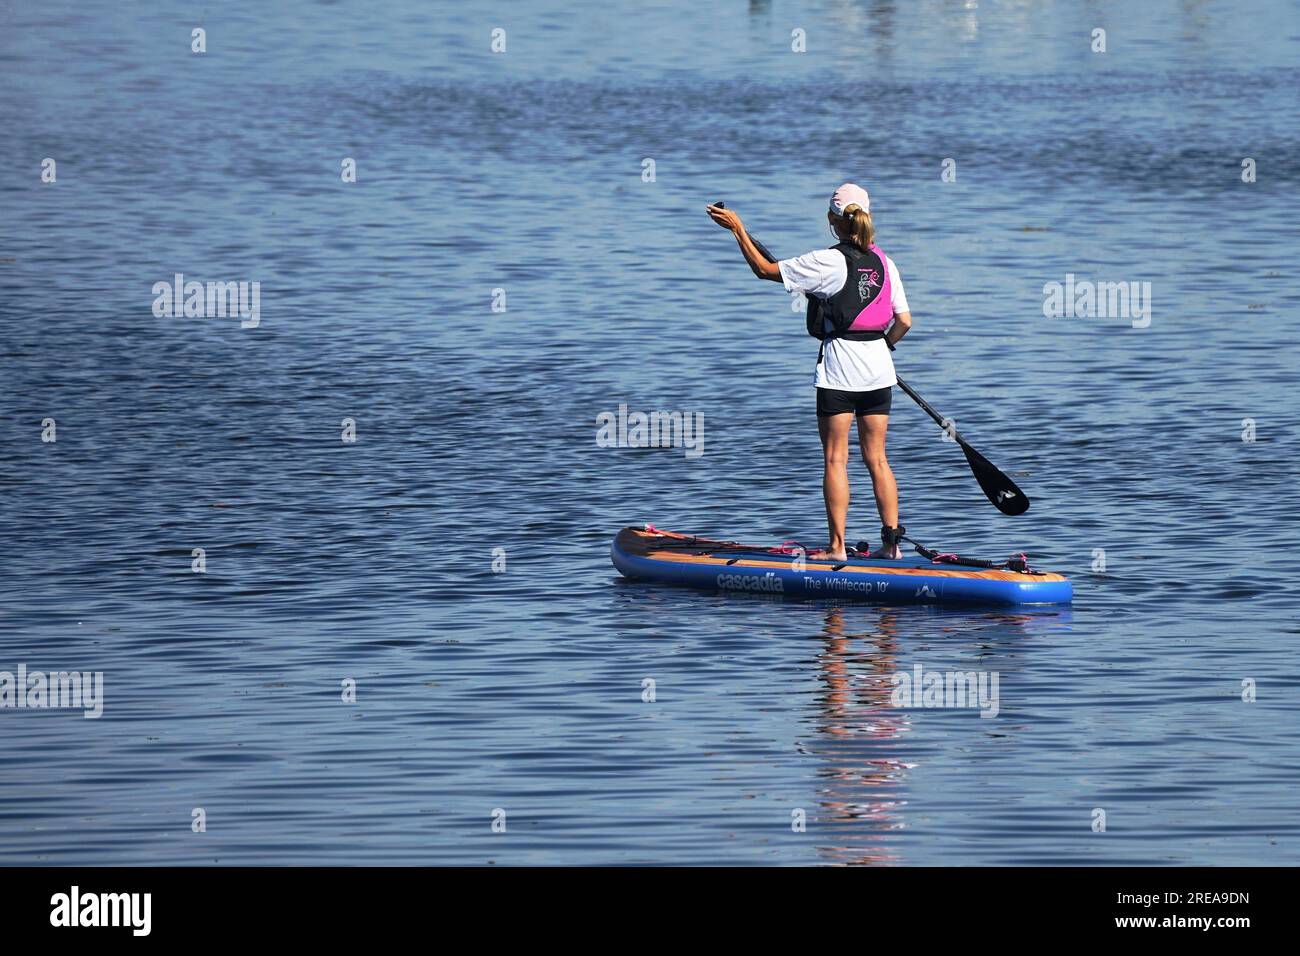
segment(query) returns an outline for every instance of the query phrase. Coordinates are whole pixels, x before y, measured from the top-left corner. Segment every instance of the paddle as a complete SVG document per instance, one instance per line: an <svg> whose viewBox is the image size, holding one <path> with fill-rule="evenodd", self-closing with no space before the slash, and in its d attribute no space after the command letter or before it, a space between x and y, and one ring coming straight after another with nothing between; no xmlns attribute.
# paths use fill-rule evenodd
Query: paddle
<svg viewBox="0 0 1300 956"><path fill-rule="evenodd" d="M1029 507L1029 500L1013 481L984 457L951 427L951 422L946 420L901 378L897 378L898 385L937 423L960 445L973 474L989 501L1002 513L1012 516L1024 513ZM894 345L887 343L893 352Z"/></svg>
<svg viewBox="0 0 1300 956"><path fill-rule="evenodd" d="M975 478L988 499L1001 513L1012 516L1027 512L1030 503L1027 497L1012 480L983 456L951 427L951 422L945 419L900 377L897 381L899 386L937 423L960 445ZM758 239L749 235L755 247L771 262L779 261ZM895 350L894 344L885 341L891 351ZM725 208L724 202L717 202L716 207Z"/></svg>

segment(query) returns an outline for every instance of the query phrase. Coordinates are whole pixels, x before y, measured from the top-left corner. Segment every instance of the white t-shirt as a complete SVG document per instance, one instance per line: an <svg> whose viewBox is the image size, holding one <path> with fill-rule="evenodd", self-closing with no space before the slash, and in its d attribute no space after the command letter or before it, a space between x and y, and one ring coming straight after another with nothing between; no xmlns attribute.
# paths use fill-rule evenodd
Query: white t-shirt
<svg viewBox="0 0 1300 956"><path fill-rule="evenodd" d="M894 385L897 381L889 349L884 340L860 341L833 338L824 341L823 359L816 367L815 383L817 387L849 391L867 391ZM837 250L833 248L814 251L799 257L777 262L787 292L799 292L825 299L837 293L848 279L846 258ZM902 282L894 261L885 255L891 291L891 305L894 316L909 311Z"/></svg>

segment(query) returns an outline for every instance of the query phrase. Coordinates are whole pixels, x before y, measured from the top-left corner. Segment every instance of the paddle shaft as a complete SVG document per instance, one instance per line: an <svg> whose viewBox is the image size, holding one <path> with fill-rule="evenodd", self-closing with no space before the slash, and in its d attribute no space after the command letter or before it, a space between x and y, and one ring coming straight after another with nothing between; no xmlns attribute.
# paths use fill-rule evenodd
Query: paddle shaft
<svg viewBox="0 0 1300 956"><path fill-rule="evenodd" d="M942 427L948 427L950 421L946 420L916 392L909 386L896 374L896 380L898 385L935 421ZM954 432L953 437L958 438Z"/></svg>
<svg viewBox="0 0 1300 956"><path fill-rule="evenodd" d="M896 374L897 383L940 427L945 429L955 441L964 446L968 444L964 439L960 437L952 427L951 419L946 419ZM889 344L891 351L895 350L894 345Z"/></svg>

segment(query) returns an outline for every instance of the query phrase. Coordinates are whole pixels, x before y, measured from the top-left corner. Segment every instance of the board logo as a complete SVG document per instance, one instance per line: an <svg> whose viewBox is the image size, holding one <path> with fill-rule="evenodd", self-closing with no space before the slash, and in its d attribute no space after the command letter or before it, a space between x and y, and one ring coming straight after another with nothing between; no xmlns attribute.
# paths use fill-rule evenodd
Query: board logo
<svg viewBox="0 0 1300 956"><path fill-rule="evenodd" d="M748 575L718 574L716 581L717 587L724 589L765 592L784 592L783 581L772 572L767 572L762 578Z"/></svg>

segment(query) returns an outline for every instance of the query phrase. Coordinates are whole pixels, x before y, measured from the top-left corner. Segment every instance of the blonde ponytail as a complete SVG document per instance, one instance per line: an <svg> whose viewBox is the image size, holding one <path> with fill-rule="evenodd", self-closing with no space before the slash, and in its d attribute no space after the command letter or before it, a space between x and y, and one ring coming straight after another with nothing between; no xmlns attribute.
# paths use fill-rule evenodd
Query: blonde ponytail
<svg viewBox="0 0 1300 956"><path fill-rule="evenodd" d="M874 243L875 231L870 213L855 202L846 207L842 220L846 223L850 241L861 250L865 252Z"/></svg>

